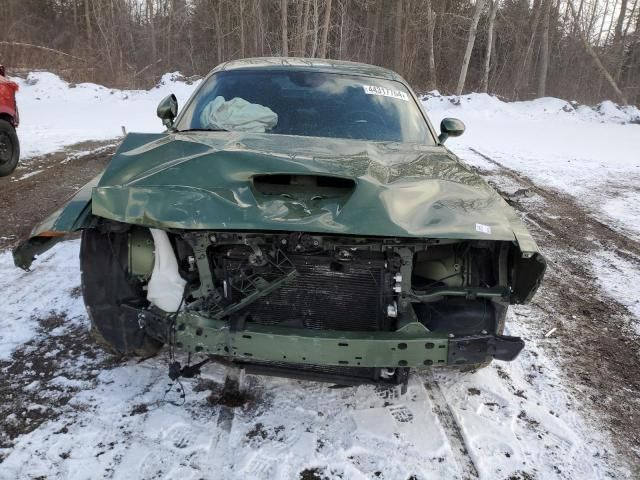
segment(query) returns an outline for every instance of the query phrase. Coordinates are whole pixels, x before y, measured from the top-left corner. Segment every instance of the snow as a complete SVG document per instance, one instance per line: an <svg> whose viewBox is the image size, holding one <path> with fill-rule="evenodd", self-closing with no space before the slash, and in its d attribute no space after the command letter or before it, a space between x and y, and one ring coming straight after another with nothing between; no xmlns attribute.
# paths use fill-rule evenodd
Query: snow
<svg viewBox="0 0 640 480"><path fill-rule="evenodd" d="M165 74L156 87L148 91L142 90L117 90L90 83L70 84L54 74L46 72L32 72L26 79L11 78L21 86L16 96L20 113L19 135L21 144L21 157L26 158L52 152L65 146L87 140L104 140L122 136L122 125L127 131L160 132L165 129L155 113L158 103L167 95L174 92L180 105L184 104L199 82L187 83L178 72Z"/></svg>
<svg viewBox="0 0 640 480"><path fill-rule="evenodd" d="M44 318L53 315L64 315L69 322L84 319L85 313L81 297L70 295L72 289L80 285L78 250L79 241L73 241L60 244L41 256L30 273L20 270L14 266L11 251L0 252L0 289L3 295L3 300L0 304L0 360L8 359L16 347L30 341L36 333L38 324L34 319L39 316Z"/></svg>
<svg viewBox="0 0 640 480"><path fill-rule="evenodd" d="M640 335L640 294L637 281L638 275L638 266L614 252L602 250L597 255L590 257L591 268L593 273L597 278L601 288L608 294L627 307L631 314L631 327L635 332L636 335Z"/></svg>

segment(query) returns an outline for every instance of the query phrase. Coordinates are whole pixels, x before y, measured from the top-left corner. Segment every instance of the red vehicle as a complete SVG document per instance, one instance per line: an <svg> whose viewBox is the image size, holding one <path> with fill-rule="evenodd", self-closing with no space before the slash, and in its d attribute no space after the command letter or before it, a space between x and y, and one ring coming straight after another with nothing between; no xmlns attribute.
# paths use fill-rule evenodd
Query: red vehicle
<svg viewBox="0 0 640 480"><path fill-rule="evenodd" d="M16 129L19 123L19 118L17 106L15 98L15 93L18 89L18 85L5 77L5 68L0 64L0 177L8 175L16 168L19 158L20 149Z"/></svg>

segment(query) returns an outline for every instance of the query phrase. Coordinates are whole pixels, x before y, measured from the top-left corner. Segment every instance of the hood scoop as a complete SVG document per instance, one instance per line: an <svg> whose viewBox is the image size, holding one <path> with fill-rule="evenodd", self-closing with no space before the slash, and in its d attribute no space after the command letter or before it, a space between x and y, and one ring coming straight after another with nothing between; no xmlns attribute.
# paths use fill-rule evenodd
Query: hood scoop
<svg viewBox="0 0 640 480"><path fill-rule="evenodd" d="M258 175L253 178L253 186L255 191L263 196L287 198L299 200L318 200L344 198L350 196L355 189L356 183L353 179L340 177L319 175L299 174L272 174L268 175Z"/></svg>

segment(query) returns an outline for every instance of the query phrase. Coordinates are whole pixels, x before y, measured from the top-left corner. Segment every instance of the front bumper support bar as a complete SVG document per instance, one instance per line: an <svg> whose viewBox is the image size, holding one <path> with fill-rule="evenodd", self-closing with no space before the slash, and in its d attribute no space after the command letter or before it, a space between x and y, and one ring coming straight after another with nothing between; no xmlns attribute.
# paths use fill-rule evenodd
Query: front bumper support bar
<svg viewBox="0 0 640 480"><path fill-rule="evenodd" d="M446 334L431 332L418 322L412 322L393 332L385 331L365 332L318 330L260 325L248 323L231 328L228 321L211 319L193 312L179 313L174 326L175 346L189 352L222 356L249 362L254 361L281 362L314 365L359 367L418 367L471 364L481 363L494 358L501 360L513 360L523 348L524 342L520 338L488 334L450 338ZM141 309L139 315L143 316L144 323L151 333L162 339L167 329L166 319Z"/></svg>

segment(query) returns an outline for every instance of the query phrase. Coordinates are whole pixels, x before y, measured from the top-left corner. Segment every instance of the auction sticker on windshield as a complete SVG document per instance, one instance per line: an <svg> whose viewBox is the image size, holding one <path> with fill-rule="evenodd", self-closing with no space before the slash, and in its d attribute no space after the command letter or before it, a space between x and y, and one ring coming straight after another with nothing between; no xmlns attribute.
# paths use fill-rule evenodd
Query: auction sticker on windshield
<svg viewBox="0 0 640 480"><path fill-rule="evenodd" d="M364 85L363 88L365 93L369 95L376 95L383 96L409 101L409 96L404 92L390 89L383 87L371 85Z"/></svg>

